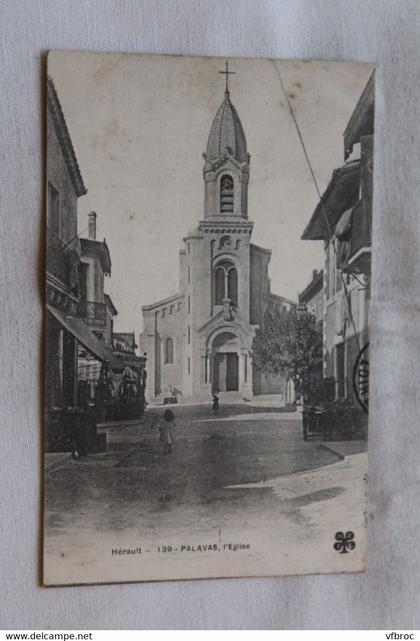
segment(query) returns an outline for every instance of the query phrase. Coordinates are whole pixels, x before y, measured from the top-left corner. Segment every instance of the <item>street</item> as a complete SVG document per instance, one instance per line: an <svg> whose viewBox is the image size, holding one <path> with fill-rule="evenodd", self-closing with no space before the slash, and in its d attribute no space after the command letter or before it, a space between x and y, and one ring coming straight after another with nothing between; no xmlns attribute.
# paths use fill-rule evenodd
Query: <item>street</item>
<svg viewBox="0 0 420 641"><path fill-rule="evenodd" d="M45 519L47 535L46 554L51 558L65 560L84 549L101 546L102 551L118 547L177 545L221 540L254 544L276 531L286 547L290 536L294 543L322 535L317 514L331 507L331 513L340 525L340 516L348 507L343 499L347 489L360 513L360 498L352 476L363 476L359 469L355 472L333 452L325 449L318 440L303 441L300 417L269 408L253 408L247 405L223 406L216 418L209 406L179 406L174 409L176 417L176 441L171 454L164 454L156 422L163 412L162 408L149 409L141 421L125 426L107 427L108 452L68 462L61 468L47 474ZM312 521L305 512L307 507L316 509ZM322 521L329 522L326 514Z"/></svg>

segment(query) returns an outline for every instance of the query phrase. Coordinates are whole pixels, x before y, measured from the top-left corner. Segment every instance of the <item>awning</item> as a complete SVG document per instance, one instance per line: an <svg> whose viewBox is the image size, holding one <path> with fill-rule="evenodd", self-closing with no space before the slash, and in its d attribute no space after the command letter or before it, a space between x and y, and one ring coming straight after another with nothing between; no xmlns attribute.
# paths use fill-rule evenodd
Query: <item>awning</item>
<svg viewBox="0 0 420 641"><path fill-rule="evenodd" d="M71 334L96 358L100 361L108 363L112 369L124 369L125 365L113 352L111 348L98 339L91 331L85 322L81 319L67 314L47 304L47 309L67 332Z"/></svg>
<svg viewBox="0 0 420 641"><path fill-rule="evenodd" d="M348 239L351 233L352 217L353 210L352 208L345 211L340 218L336 225L335 230L335 234L336 238L340 239Z"/></svg>
<svg viewBox="0 0 420 641"><path fill-rule="evenodd" d="M339 169L334 170L331 180L315 210L301 238L304 240L328 240L330 236L330 232L334 233L335 227L341 215L348 209L352 207L358 201L360 173L360 160L347 163Z"/></svg>

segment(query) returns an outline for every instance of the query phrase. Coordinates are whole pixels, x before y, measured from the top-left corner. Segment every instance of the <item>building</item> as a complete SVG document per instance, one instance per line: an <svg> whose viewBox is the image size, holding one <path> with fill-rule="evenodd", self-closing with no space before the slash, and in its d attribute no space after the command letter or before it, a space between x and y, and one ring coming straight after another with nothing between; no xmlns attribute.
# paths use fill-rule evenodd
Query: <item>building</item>
<svg viewBox="0 0 420 641"><path fill-rule="evenodd" d="M114 367L116 364L112 352L113 348L112 339L114 318L118 313L109 295L104 292L105 278L110 276L112 264L109 249L105 241L96 241L97 213L92 211L88 215L88 238L80 237L79 289L80 295L80 300L78 308L78 316L82 318L95 337L104 345L100 346L109 353L109 361L113 360ZM91 402L95 401L96 389L100 376L103 359L79 342L78 353L78 381L79 397Z"/></svg>
<svg viewBox="0 0 420 641"><path fill-rule="evenodd" d="M324 296L323 339L323 377L333 384L335 397L353 400L353 369L358 355L369 340L369 317L371 249L373 171L374 107L374 74L368 82L344 132L344 164L336 169L302 236L303 239L323 241L325 250L324 279L323 292Z"/></svg>
<svg viewBox="0 0 420 641"><path fill-rule="evenodd" d="M204 213L196 227L185 234L179 256L179 291L168 298L143 306L143 331L140 338L141 350L148 353L148 395L153 400L182 395L183 400L208 401L212 392L222 393L226 399L250 398L255 394L284 393L284 381L278 376L265 376L253 366L250 354L255 330L261 322L268 305L284 305L288 308L292 303L284 298L271 293L268 273L271 251L253 244L251 240L254 223L248 217L248 187L250 171L250 160L245 133L226 84L225 95L211 125L203 166L204 198Z"/></svg>
<svg viewBox="0 0 420 641"><path fill-rule="evenodd" d="M92 211L88 215L88 238L80 237L79 291L81 295L77 313L84 321L92 333L101 344L101 353L94 353L79 341L78 354L78 379L79 399L91 402L97 401L97 387L101 377L107 379L109 395L109 411L100 410L101 419L115 416L113 404L129 393L135 401L143 399L145 379L143 374L145 359L137 356L135 352L136 346L133 333L114 333L114 320L118 312L109 294L105 293L105 279L111 276L112 263L109 249L105 240L97 241L97 213ZM140 416L143 410L142 404L138 403L131 414ZM127 418L120 407L118 411L118 418ZM107 354L107 359L103 358L103 353Z"/></svg>
<svg viewBox="0 0 420 641"><path fill-rule="evenodd" d="M80 237L81 252L79 270L79 285L83 305L79 305L79 312L97 338L111 346L112 345L113 319L118 313L109 295L105 294L105 277L110 277L112 264L109 249L105 241L96 241L96 226L97 214L92 211L88 215L88 238Z"/></svg>
<svg viewBox="0 0 420 641"><path fill-rule="evenodd" d="M323 320L323 307L324 297L323 270L319 271L315 269L312 274L312 279L303 291L299 294L298 298L299 306L301 306L314 315L318 321L322 324Z"/></svg>
<svg viewBox="0 0 420 641"><path fill-rule="evenodd" d="M146 365L146 356L137 356L136 351L138 347L135 340L135 333L134 332L117 332L113 334L113 344L114 352L119 359L125 366L125 378L128 385L135 387L136 395L142 399L143 405L145 400L145 394L147 375L145 367Z"/></svg>
<svg viewBox="0 0 420 641"><path fill-rule="evenodd" d="M118 332L113 334L113 344L115 352L126 354L124 353L134 354L136 353L137 345L135 341L135 336L134 331L130 333Z"/></svg>
<svg viewBox="0 0 420 641"><path fill-rule="evenodd" d="M113 334L113 345L114 353L124 365L136 371L140 376L143 387L142 391L144 392L146 377L145 367L146 363L146 359L145 355L139 357L136 352L138 346L135 341L135 333L134 332L118 332Z"/></svg>
<svg viewBox="0 0 420 641"><path fill-rule="evenodd" d="M46 283L47 316L46 321L46 399L47 409L75 406L77 402L77 340L65 322L66 316L77 316L80 299L78 273L80 258L80 244L77 233L77 200L87 192L83 181L68 129L52 79L48 77L47 84L47 250Z"/></svg>
<svg viewBox="0 0 420 641"><path fill-rule="evenodd" d="M47 207L46 326L46 451L71 451L79 454L106 448L105 436L97 434L95 413L83 406L84 399L80 398L78 366L78 354L81 347L92 356L104 363L112 361L112 349L106 348L91 331L83 318L86 300L85 294L80 288L80 270L82 250L77 228L77 201L86 191L69 132L53 81L47 78Z"/></svg>
<svg viewBox="0 0 420 641"><path fill-rule="evenodd" d="M113 371L127 380L132 371L124 360L117 356L112 350L113 318L117 312L110 297L104 294L104 276L111 271L110 254L105 242L95 242L96 214L89 214L90 239L80 239L77 227L78 199L87 192L80 170L69 132L52 78L47 78L47 218L46 313L46 404L46 451L80 450L91 451L105 446L104 439L96 433L96 412L86 408L87 401L97 401L95 387L101 372L105 372L108 379ZM135 377L139 381L138 394L141 401L137 405L142 412L145 380L143 373L145 360L136 357L139 372Z"/></svg>
<svg viewBox="0 0 420 641"><path fill-rule="evenodd" d="M103 339L106 343L111 345L114 349L113 339L114 333L114 318L119 314L109 294L104 293L104 298L106 314L106 326L105 335Z"/></svg>

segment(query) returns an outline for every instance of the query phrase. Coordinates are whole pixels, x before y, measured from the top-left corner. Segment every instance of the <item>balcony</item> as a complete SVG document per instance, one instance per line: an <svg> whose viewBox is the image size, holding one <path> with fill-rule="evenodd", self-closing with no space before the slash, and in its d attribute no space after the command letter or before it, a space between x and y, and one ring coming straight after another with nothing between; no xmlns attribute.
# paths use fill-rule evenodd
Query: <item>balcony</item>
<svg viewBox="0 0 420 641"><path fill-rule="evenodd" d="M350 260L357 252L363 248L371 246L371 228L370 221L367 216L361 200L353 210L352 219L351 251Z"/></svg>
<svg viewBox="0 0 420 641"><path fill-rule="evenodd" d="M65 244L57 235L49 234L47 241L47 261L46 272L51 276L73 295L78 297L78 274L79 256L77 251Z"/></svg>
<svg viewBox="0 0 420 641"><path fill-rule="evenodd" d="M70 287L70 264L68 252L64 244L58 236L49 236L48 240L47 263L47 271L65 285Z"/></svg>
<svg viewBox="0 0 420 641"><path fill-rule="evenodd" d="M359 201L352 211L351 234L347 255L345 260L339 267L344 272L368 273L370 269L371 249L371 219L370 212L366 211L366 206L363 201Z"/></svg>
<svg viewBox="0 0 420 641"><path fill-rule="evenodd" d="M78 308L78 316L84 320L89 325L95 326L106 327L106 305L107 304L93 301L80 301Z"/></svg>

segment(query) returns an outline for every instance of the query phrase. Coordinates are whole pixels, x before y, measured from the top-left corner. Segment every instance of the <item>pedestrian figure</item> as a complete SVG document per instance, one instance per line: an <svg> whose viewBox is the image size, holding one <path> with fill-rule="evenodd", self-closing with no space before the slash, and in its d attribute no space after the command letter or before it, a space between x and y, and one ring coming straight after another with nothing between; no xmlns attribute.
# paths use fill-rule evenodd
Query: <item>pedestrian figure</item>
<svg viewBox="0 0 420 641"><path fill-rule="evenodd" d="M171 453L173 445L175 441L175 430L176 426L174 413L170 409L166 409L164 413L162 419L159 424L160 439L164 445L164 453L167 454Z"/></svg>
<svg viewBox="0 0 420 641"><path fill-rule="evenodd" d="M219 410L219 400L218 396L214 393L213 396L213 402L212 407L215 414L217 414Z"/></svg>

